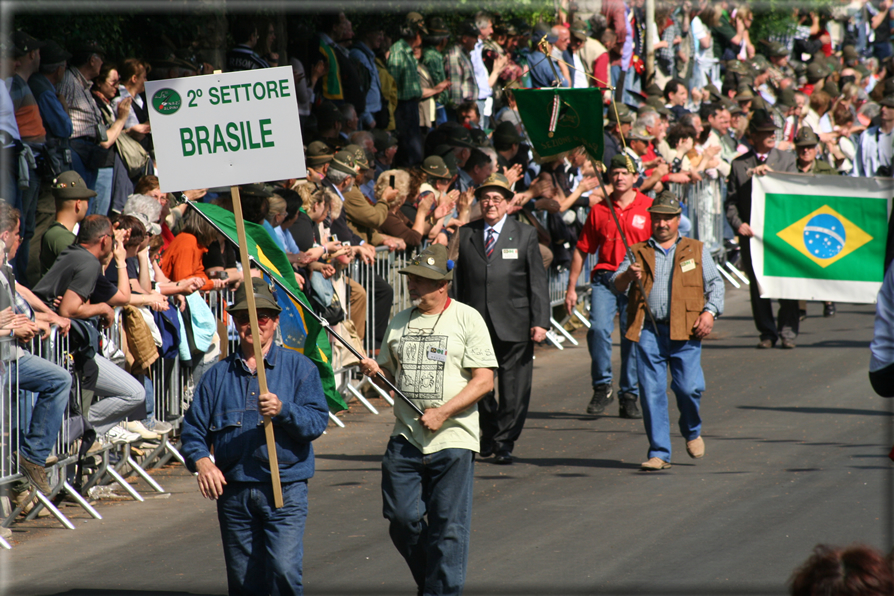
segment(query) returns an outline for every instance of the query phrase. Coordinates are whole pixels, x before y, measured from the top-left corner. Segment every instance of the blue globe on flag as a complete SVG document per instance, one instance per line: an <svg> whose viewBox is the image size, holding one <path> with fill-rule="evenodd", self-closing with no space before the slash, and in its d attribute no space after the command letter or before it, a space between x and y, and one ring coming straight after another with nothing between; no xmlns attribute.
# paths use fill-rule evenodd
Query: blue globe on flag
<svg viewBox="0 0 894 596"><path fill-rule="evenodd" d="M846 242L846 232L843 223L837 218L830 214L823 213L815 216L808 221L803 232L803 240L807 251L815 257L821 259L829 259L834 257L842 251Z"/></svg>

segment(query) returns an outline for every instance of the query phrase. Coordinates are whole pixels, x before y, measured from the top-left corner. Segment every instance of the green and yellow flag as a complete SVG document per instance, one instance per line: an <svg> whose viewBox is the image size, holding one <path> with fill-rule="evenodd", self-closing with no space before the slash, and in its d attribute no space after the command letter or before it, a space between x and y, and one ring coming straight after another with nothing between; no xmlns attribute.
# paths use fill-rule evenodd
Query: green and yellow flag
<svg viewBox="0 0 894 596"><path fill-rule="evenodd" d="M522 121L533 149L540 156L552 156L583 146L594 160L601 160L604 148L603 117L603 97L601 88L559 89L512 89Z"/></svg>
<svg viewBox="0 0 894 596"><path fill-rule="evenodd" d="M280 331L286 348L293 349L307 356L318 368L328 404L333 411L347 410L347 406L336 388L332 364L332 353L327 334L317 320L306 313L312 310L306 297L296 282L293 270L286 255L261 225L246 221L245 228L250 257L282 291L275 292L278 304L283 310L280 314ZM195 208L222 234L235 245L239 246L234 213L218 206L211 204L192 202L191 206Z"/></svg>
<svg viewBox="0 0 894 596"><path fill-rule="evenodd" d="M894 181L875 178L858 178L774 173L753 178L751 225L756 235L751 241L752 261L763 297L859 303L874 303L884 277L884 262L894 185Z"/></svg>

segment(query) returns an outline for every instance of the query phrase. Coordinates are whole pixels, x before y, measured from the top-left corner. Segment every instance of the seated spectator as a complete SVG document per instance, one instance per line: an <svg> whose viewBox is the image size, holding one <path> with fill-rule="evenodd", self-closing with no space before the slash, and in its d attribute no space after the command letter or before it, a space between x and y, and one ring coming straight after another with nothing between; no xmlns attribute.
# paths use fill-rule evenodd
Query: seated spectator
<svg viewBox="0 0 894 596"><path fill-rule="evenodd" d="M274 229L279 240L285 248L285 251L290 261L295 265L299 265L307 262L306 257L300 255L301 251L296 242L293 236L289 231L296 222L301 212L302 206L302 200L299 194L294 190L283 188L277 188L274 193L285 201L286 207L286 211L285 218L279 226Z"/></svg>
<svg viewBox="0 0 894 596"><path fill-rule="evenodd" d="M285 199L275 194L268 199L269 206L267 214L262 224L264 228L279 248L285 252L285 245L280 235L276 231L286 218L287 214L287 209Z"/></svg>
<svg viewBox="0 0 894 596"><path fill-rule="evenodd" d="M143 224L138 218L128 215L121 215L115 223L116 230L127 231L127 238L124 242L122 247L116 247L116 251L123 250L124 256L124 266L116 262L114 267L110 264L105 268L104 275L106 280L116 288L121 282L121 276L126 275L128 285L130 289L130 296L127 304L134 306L147 306L160 311L168 309L167 301L163 295L151 290L150 271L148 267L148 254L150 238Z"/></svg>
<svg viewBox="0 0 894 596"><path fill-rule="evenodd" d="M388 170L379 177L375 187L377 202L388 205L388 214L381 228L383 232L403 240L409 248L419 247L424 239L434 239L442 231L445 216L453 212L456 199L459 195L458 191L453 191L452 195L439 202L442 194L426 183L427 188L420 193L415 218L412 222L400 209L409 197L410 175L402 170ZM449 173L438 156L426 158L422 169L426 172L426 166L435 173L435 179L449 178ZM436 160L440 160L440 168L437 168Z"/></svg>
<svg viewBox="0 0 894 596"><path fill-rule="evenodd" d="M122 211L122 216L132 216L140 220L149 237L149 245L137 253L140 275L139 280L143 292L151 292L153 281L159 293L165 296L176 295L188 295L204 286L206 282L205 278L195 277L176 281L172 281L165 276L161 269L157 258L151 258L152 242L158 242L159 250L163 245L160 220L163 209L162 205L155 199L146 195L135 194L130 196ZM145 283L145 277L144 271L148 272L149 284ZM206 272L210 269L206 266Z"/></svg>
<svg viewBox="0 0 894 596"><path fill-rule="evenodd" d="M14 506L18 508L29 493L29 483L46 495L51 493L44 467L55 443L67 407L72 380L67 370L25 351L31 339L39 334L43 337L49 329L49 324L57 325L63 334L67 333L71 322L55 314L24 287L15 283L9 264L0 268L0 302L3 307L0 317L0 332L5 336L13 335L15 343L4 344L0 351L2 359L11 370L13 387L17 383L20 390L37 393L37 399L30 408L30 420L22 428L18 453L20 470L27 480L11 485L11 495ZM7 263L13 260L20 245L20 211L0 201L0 238L2 242L3 262ZM10 307L15 304L15 313ZM22 404L22 410L28 409Z"/></svg>
<svg viewBox="0 0 894 596"><path fill-rule="evenodd" d="M41 239L40 260L40 271L41 277L47 273L60 253L71 245L75 240L74 228L86 217L89 204L89 199L96 196L96 192L87 188L86 184L78 173L74 171L70 171L60 174L54 181L52 190L56 207L56 220L47 230Z"/></svg>
<svg viewBox="0 0 894 596"><path fill-rule="evenodd" d="M91 297L102 274L102 262L110 259L116 239L121 242L127 239L124 231L114 232L110 221L105 216L95 215L86 217L81 224L76 243L64 250L49 271L35 287L33 293L51 308L58 300L57 315L81 321L82 328L90 324L85 320L99 316L107 327L111 325L115 315L111 306L104 302L93 302ZM86 418L98 434L113 442L129 442L139 440L141 436L130 432L117 425L145 404L145 391L143 386L130 375L97 352L90 360L76 363L81 374L85 374L85 366L89 363L94 366L96 376L95 393L100 399L88 407ZM89 340L73 338L73 352L77 351L74 346L88 344Z"/></svg>
<svg viewBox="0 0 894 596"><path fill-rule="evenodd" d="M470 154L464 166L461 167L455 188L462 193L480 186L491 174L494 168L494 164L489 155L479 149L472 149Z"/></svg>
<svg viewBox="0 0 894 596"><path fill-rule="evenodd" d="M349 257L359 253L360 246L343 246L343 242L331 239L328 229L324 229L324 223L330 217L337 218L341 208L340 201L334 194L317 185L303 184L298 186L296 191L302 199L303 208L292 228L292 233L302 253L313 259ZM349 278L345 278L349 289L349 301L350 307L348 315L352 321L361 340L365 337L366 325L367 294L363 286Z"/></svg>
<svg viewBox="0 0 894 596"><path fill-rule="evenodd" d="M205 271L202 261L203 254L208 251L208 247L219 238L217 230L193 209L188 212L184 218L182 230L165 251L161 263L161 270L168 279L178 281L198 277L205 280L204 285L199 289L203 291L218 290L224 288L227 284L227 280L215 279L209 279Z"/></svg>

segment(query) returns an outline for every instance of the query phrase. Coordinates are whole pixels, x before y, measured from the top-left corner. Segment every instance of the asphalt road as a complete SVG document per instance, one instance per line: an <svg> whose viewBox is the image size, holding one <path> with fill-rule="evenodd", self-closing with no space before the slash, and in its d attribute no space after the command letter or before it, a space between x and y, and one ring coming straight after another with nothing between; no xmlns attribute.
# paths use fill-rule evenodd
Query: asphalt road
<svg viewBox="0 0 894 596"><path fill-rule="evenodd" d="M892 546L891 485L892 403L873 394L867 376L874 307L839 305L837 317L823 320L820 305L812 303L795 351L758 350L746 293L727 289L727 312L704 345L703 362L708 386L702 404L706 457L691 461L677 430L673 428L673 468L656 474L638 471L648 448L641 422L618 419L616 402L604 418L583 415L590 396L589 357L585 347L537 351L532 407L512 467L477 462L472 535L466 594L665 594L694 595L783 594L788 577L818 543L844 544L863 542L889 551ZM69 509L78 529L69 532L46 520L16 526L14 550L0 552L0 593L19 596L38 594L226 594L225 574L214 504L200 499L193 478L177 467L158 476L170 494L135 502L101 503L102 522ZM316 444L317 472L310 489L310 512L305 539L305 577L307 594L416 594L406 565L391 544L381 511L380 464L393 419L385 403L376 404L383 413L375 417L356 405L343 416L347 429L332 428Z"/></svg>

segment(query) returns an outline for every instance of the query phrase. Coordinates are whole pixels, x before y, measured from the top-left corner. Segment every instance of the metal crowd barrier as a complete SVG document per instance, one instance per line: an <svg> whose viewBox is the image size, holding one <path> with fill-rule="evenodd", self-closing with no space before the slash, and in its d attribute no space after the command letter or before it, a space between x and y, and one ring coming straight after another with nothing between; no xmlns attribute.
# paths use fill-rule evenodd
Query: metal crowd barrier
<svg viewBox="0 0 894 596"><path fill-rule="evenodd" d="M562 321L557 321L551 311L550 320L551 329L547 332L547 340L560 351L564 349L560 336L576 347L579 343L564 327L572 317L578 319L585 327L590 328L588 317L581 311L580 306L587 308L585 297L589 296L591 292L590 277L591 271L598 261L598 254L588 254L575 285L578 296L578 302L571 315L566 315ZM565 304L565 297L570 279L570 269L564 268L551 267L548 271L548 282L550 305L552 309Z"/></svg>
<svg viewBox="0 0 894 596"><path fill-rule="evenodd" d="M692 237L703 242L718 265L718 271L737 289L741 287L741 283L748 285L748 278L728 260L724 237L726 182L722 178L716 179L706 178L698 182L688 184L670 183L669 188L689 207L689 217L692 223Z"/></svg>

